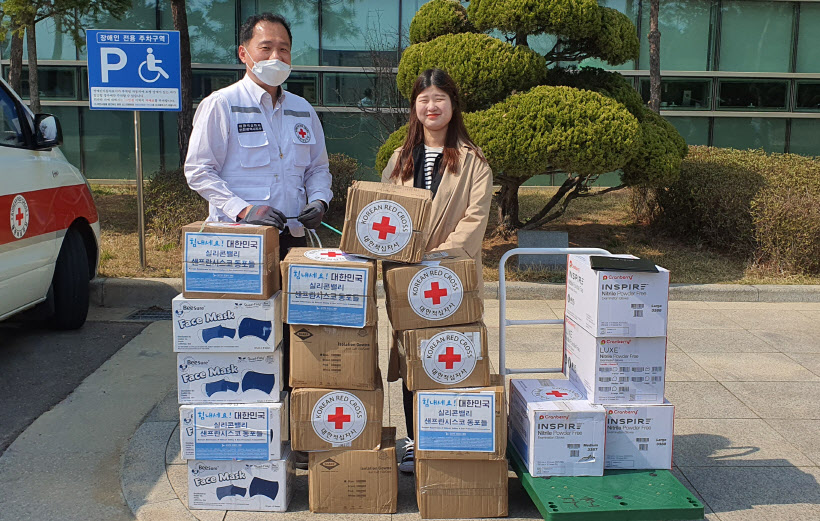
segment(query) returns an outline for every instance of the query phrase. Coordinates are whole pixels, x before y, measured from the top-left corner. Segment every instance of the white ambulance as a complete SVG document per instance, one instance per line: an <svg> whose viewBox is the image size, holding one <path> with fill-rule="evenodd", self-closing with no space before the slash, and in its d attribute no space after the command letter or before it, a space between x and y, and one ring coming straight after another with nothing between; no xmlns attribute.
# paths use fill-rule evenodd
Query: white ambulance
<svg viewBox="0 0 820 521"><path fill-rule="evenodd" d="M42 303L41 309L55 328L78 329L86 320L89 301L89 282L96 274L99 256L100 229L98 215L87 181L79 170L70 164L58 148L62 141L61 128L56 117L43 114L34 115L4 81L0 78L0 320Z"/></svg>

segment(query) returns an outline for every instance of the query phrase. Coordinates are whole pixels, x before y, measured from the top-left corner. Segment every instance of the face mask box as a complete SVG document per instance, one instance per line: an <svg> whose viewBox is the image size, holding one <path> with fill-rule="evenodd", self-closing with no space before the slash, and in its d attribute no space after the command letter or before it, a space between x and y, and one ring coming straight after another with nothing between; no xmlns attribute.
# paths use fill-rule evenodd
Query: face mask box
<svg viewBox="0 0 820 521"><path fill-rule="evenodd" d="M375 261L347 254L337 249L291 248L282 264L284 302L283 307L284 321L289 324L318 325L358 328L375 325L377 320L377 308L375 296L376 266Z"/></svg>
<svg viewBox="0 0 820 521"><path fill-rule="evenodd" d="M259 511L286 512L293 495L293 481L295 473L290 450L286 449L281 460L269 461L207 461L189 460L188 465L188 508L193 509Z"/></svg>
<svg viewBox="0 0 820 521"><path fill-rule="evenodd" d="M446 460L417 458L415 464L416 496L420 514L422 519L507 517L508 513L508 464L506 459L485 461L475 460Z"/></svg>
<svg viewBox="0 0 820 521"><path fill-rule="evenodd" d="M348 191L346 210L340 249L349 253L374 259L389 260L408 263L416 263L421 261L431 228L431 218L432 196L430 190L375 182L355 181Z"/></svg>
<svg viewBox="0 0 820 521"><path fill-rule="evenodd" d="M379 448L382 431L384 393L379 375L377 390L339 390L312 388L293 388L291 400L291 437L293 449L304 451L320 451L342 448L361 450L374 450Z"/></svg>
<svg viewBox="0 0 820 521"><path fill-rule="evenodd" d="M175 352L201 353L206 352L274 352L281 342L283 337L282 310L281 312L282 292L277 292L272 298L265 300L206 299L189 299L180 294L172 300L173 344Z"/></svg>
<svg viewBox="0 0 820 521"><path fill-rule="evenodd" d="M662 405L607 405L606 461L605 469L672 469L674 418L674 406L666 400Z"/></svg>
<svg viewBox="0 0 820 521"><path fill-rule="evenodd" d="M587 399L596 404L630 404L634 403L653 404L663 403L665 384L666 354L666 337L620 338L596 337L569 319L565 319L564 330L564 368L568 378L580 389L585 391Z"/></svg>
<svg viewBox="0 0 820 521"><path fill-rule="evenodd" d="M383 266L384 274L387 313L393 329L398 331L474 323L480 321L483 316L483 302L480 292L480 282L477 278L475 260L471 258L461 248L428 253L420 264L411 265L385 262Z"/></svg>
<svg viewBox="0 0 820 521"><path fill-rule="evenodd" d="M287 439L288 406L286 393L283 393L279 403L259 404L180 405L180 442L182 459L213 460L282 460L284 443Z"/></svg>
<svg viewBox="0 0 820 521"><path fill-rule="evenodd" d="M397 509L398 479L395 440L395 427L385 427L382 431L381 447L376 450L335 450L309 453L309 501L310 511L316 513L384 514L395 513Z"/></svg>
<svg viewBox="0 0 820 521"><path fill-rule="evenodd" d="M272 353L178 353L177 359L178 404L254 403L277 402L281 400L283 387L281 377L282 351L278 349Z"/></svg>
<svg viewBox="0 0 820 521"><path fill-rule="evenodd" d="M370 326L359 329L325 326L294 325L290 327L290 386L295 387L313 387L317 388L374 390L379 386L378 357L378 326Z"/></svg>
<svg viewBox="0 0 820 521"><path fill-rule="evenodd" d="M489 385L490 375L486 326L481 322L471 324L445 327L408 330L398 332L398 339L399 368L402 379L409 390L442 389L456 387L484 387Z"/></svg>
<svg viewBox="0 0 820 521"><path fill-rule="evenodd" d="M602 476L604 468L604 454L606 410L601 406L592 404L583 398L583 393L566 380L512 379L510 383L509 437L512 445L525 463L531 475L535 477L554 476Z"/></svg>
<svg viewBox="0 0 820 521"><path fill-rule="evenodd" d="M599 337L653 337L666 336L668 307L669 273L666 269L658 267L659 273L641 272L592 270L589 255L568 255L565 316ZM619 254L618 258L636 258Z"/></svg>
<svg viewBox="0 0 820 521"><path fill-rule="evenodd" d="M204 223L200 221L184 226L181 231L184 240L183 263L183 294L185 298L267 300L280 289L279 266L279 233L274 227L231 223L210 222Z"/></svg>
<svg viewBox="0 0 820 521"><path fill-rule="evenodd" d="M507 420L505 394L503 379L497 375L491 375L491 385L487 387L421 391L415 391L414 396L415 432L415 456L420 459L450 459L502 460L506 458L507 435L506 428Z"/></svg>

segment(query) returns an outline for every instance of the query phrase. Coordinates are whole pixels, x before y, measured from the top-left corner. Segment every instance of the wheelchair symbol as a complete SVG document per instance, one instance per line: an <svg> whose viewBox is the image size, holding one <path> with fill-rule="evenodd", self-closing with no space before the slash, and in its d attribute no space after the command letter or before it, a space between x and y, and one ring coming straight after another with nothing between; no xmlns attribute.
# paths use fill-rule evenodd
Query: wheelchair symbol
<svg viewBox="0 0 820 521"><path fill-rule="evenodd" d="M166 79L169 79L169 75L165 72L163 68L158 65L162 63L162 60L157 60L153 52L152 48L147 48L147 60L141 63L138 69L138 74L143 81L147 83L152 83L158 80L161 76ZM147 79L143 74L143 66L147 66L148 71L157 73L153 79Z"/></svg>

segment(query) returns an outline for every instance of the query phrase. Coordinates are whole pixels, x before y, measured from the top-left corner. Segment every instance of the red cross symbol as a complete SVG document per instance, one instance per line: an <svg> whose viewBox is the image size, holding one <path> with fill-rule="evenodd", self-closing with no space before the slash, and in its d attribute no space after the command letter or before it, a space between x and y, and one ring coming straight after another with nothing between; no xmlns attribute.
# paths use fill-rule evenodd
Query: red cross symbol
<svg viewBox="0 0 820 521"><path fill-rule="evenodd" d="M554 390L548 393L544 393L547 395L552 395L555 397L562 397L568 395L568 393L564 393L557 390Z"/></svg>
<svg viewBox="0 0 820 521"><path fill-rule="evenodd" d="M327 419L330 422L335 424L335 429L343 429L344 423L352 421L350 415L344 414L344 410L343 407L336 407L336 411L335 414L329 415Z"/></svg>
<svg viewBox="0 0 820 521"><path fill-rule="evenodd" d="M332 252L327 252L320 254L327 256L331 258L334 258L341 255L341 254L336 252L330 251Z"/></svg>
<svg viewBox="0 0 820 521"><path fill-rule="evenodd" d="M448 293L446 288L440 288L438 282L433 282L430 289L424 292L424 297L427 298L432 299L434 305L440 305L442 297L447 296Z"/></svg>
<svg viewBox="0 0 820 521"><path fill-rule="evenodd" d="M386 240L389 233L390 234L394 234L396 231L396 227L391 225L390 224L390 218L387 216L383 216L380 222L372 224L372 229L378 232L378 238L381 240Z"/></svg>
<svg viewBox="0 0 820 521"><path fill-rule="evenodd" d="M305 138L307 134L304 129L300 128L298 131L298 133L303 140Z"/></svg>
<svg viewBox="0 0 820 521"><path fill-rule="evenodd" d="M447 346L444 354L440 354L437 361L446 363L446 369L453 369L455 362L461 362L461 355L457 354L454 354L454 348L451 346Z"/></svg>
<svg viewBox="0 0 820 521"><path fill-rule="evenodd" d="M18 226L22 226L22 222L25 216L23 213L21 208L18 208L18 211L15 217L18 222Z"/></svg>

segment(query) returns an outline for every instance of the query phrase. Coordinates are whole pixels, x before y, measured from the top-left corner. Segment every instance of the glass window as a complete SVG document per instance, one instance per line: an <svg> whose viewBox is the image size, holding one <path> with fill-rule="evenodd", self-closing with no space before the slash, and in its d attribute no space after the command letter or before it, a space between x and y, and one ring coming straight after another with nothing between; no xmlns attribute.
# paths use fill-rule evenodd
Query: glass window
<svg viewBox="0 0 820 521"><path fill-rule="evenodd" d="M612 8L626 15L631 20L633 24L637 26L639 4L641 0L599 0L599 5ZM610 70L633 70L637 67L634 60L630 60L623 64L615 66L598 59L588 59L580 62L579 66L599 67ZM568 62L562 62L562 66L568 65Z"/></svg>
<svg viewBox="0 0 820 521"><path fill-rule="evenodd" d="M318 96L318 73L295 72L297 73L291 73L287 80L283 85L286 90L304 98L310 103L315 105L319 103Z"/></svg>
<svg viewBox="0 0 820 521"><path fill-rule="evenodd" d="M797 54L797 63L796 72L809 73L815 73L820 72L820 33L817 29L820 25L820 4L804 2L800 3L800 11Z"/></svg>
<svg viewBox="0 0 820 521"><path fill-rule="evenodd" d="M270 12L281 14L290 24L293 38L291 54L292 65L319 65L319 51L318 9L319 1L304 1L282 2L278 0L258 0L258 12ZM244 9L242 21L247 19L244 13L252 14L251 9ZM351 5L348 9L354 9Z"/></svg>
<svg viewBox="0 0 820 521"><path fill-rule="evenodd" d="M420 8L431 0L401 0L401 25L402 43L401 41L402 48L409 46L409 28L413 18Z"/></svg>
<svg viewBox="0 0 820 521"><path fill-rule="evenodd" d="M230 64L238 62L237 49L236 0L188 0L186 5L191 48L192 62L197 63L211 63ZM163 16L163 26L169 29L174 28L169 7L166 16Z"/></svg>
<svg viewBox="0 0 820 521"><path fill-rule="evenodd" d="M662 70L701 71L709 70L710 35L712 28L712 14L711 3L703 0L671 0L664 3L659 12L659 29L661 33L660 62ZM640 65L642 69L649 69L649 43L647 38L649 31L649 6L647 1L642 11Z"/></svg>
<svg viewBox="0 0 820 521"><path fill-rule="evenodd" d="M324 82L323 100L325 105L332 106L363 106L367 107L374 106L373 81L372 76L365 74L342 74L327 73L323 74Z"/></svg>
<svg viewBox="0 0 820 521"><path fill-rule="evenodd" d="M63 137L63 143L59 148L71 164L78 168L82 168L81 160L80 141L79 114L79 107L73 106L43 106L42 110L45 113L52 114L57 117L60 123Z"/></svg>
<svg viewBox="0 0 820 521"><path fill-rule="evenodd" d="M777 118L727 118L715 118L713 133L713 146L725 148L748 149L755 149L762 148L767 152L783 153L785 145L785 136L786 120Z"/></svg>
<svg viewBox="0 0 820 521"><path fill-rule="evenodd" d="M774 1L766 2L751 2L743 0L725 0L722 5L722 17L720 58L719 69L725 71L776 72L789 72L793 35L793 3Z"/></svg>
<svg viewBox="0 0 820 521"><path fill-rule="evenodd" d="M171 112L161 113L162 119L164 150L164 166L165 170L172 170L178 168L180 164L177 129L177 113Z"/></svg>
<svg viewBox="0 0 820 521"><path fill-rule="evenodd" d="M745 80L719 80L719 92L718 109L772 110L786 110L789 88L789 82L785 80L755 80L751 81Z"/></svg>
<svg viewBox="0 0 820 521"><path fill-rule="evenodd" d="M709 137L709 118L703 117L676 117L666 117L667 121L672 124L686 141L687 145L708 145Z"/></svg>
<svg viewBox="0 0 820 521"><path fill-rule="evenodd" d="M661 86L661 109L666 110L682 109L687 110L708 110L711 106L711 80L707 79L662 79ZM650 82L648 78L640 78L640 90L644 101L648 102L650 95Z"/></svg>
<svg viewBox="0 0 820 521"><path fill-rule="evenodd" d="M38 70L39 90L41 99L66 100L77 100L77 68L45 66L38 66ZM23 66L21 73L21 89L20 96L25 99L29 99L29 87L28 66ZM5 74L5 78L8 82L8 77L10 70L6 67Z"/></svg>
<svg viewBox="0 0 820 521"><path fill-rule="evenodd" d="M83 138L84 174L91 179L135 179L134 132L133 113L129 111L93 110L83 106L82 110L83 124ZM140 120L143 128L147 125L147 118ZM145 172L150 173L149 167L144 165Z"/></svg>
<svg viewBox="0 0 820 521"><path fill-rule="evenodd" d="M398 61L398 43L399 3L380 0L361 0L354 5L340 1L322 2L322 64L336 66L369 66L375 64L385 64L396 65Z"/></svg>
<svg viewBox="0 0 820 521"><path fill-rule="evenodd" d="M58 29L58 17L43 20L36 25L36 33L37 52L38 60L76 60L76 48L72 38ZM24 44L23 59L27 61L28 57L27 45ZM9 57L4 54L3 57L7 59Z"/></svg>
<svg viewBox="0 0 820 521"><path fill-rule="evenodd" d="M200 101L215 91L230 85L238 80L238 72L231 70L194 70L192 81L192 95L195 102Z"/></svg>
<svg viewBox="0 0 820 521"><path fill-rule="evenodd" d="M797 82L797 102L796 110L801 111L820 111L820 82Z"/></svg>
<svg viewBox="0 0 820 521"><path fill-rule="evenodd" d="M0 86L0 145L6 146L19 147L25 146L26 142L22 126L17 107L12 96Z"/></svg>
<svg viewBox="0 0 820 521"><path fill-rule="evenodd" d="M820 156L820 119L793 119L791 123L790 146L790 153L812 156Z"/></svg>
<svg viewBox="0 0 820 521"><path fill-rule="evenodd" d="M386 129L382 129L375 117L358 112L352 113L336 113L324 112L320 114L323 125L328 153L343 153L358 160L360 164L360 178L375 180L380 176L381 172L376 173L374 168L376 155L379 147L383 142Z"/></svg>

